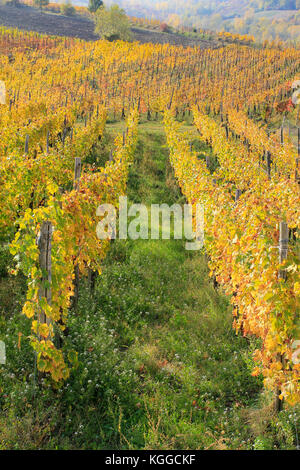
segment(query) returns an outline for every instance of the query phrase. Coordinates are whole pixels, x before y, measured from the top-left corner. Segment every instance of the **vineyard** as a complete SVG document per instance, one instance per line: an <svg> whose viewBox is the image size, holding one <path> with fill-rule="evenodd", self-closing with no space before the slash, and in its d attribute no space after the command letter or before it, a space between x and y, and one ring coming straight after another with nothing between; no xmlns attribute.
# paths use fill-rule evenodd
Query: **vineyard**
<svg viewBox="0 0 300 470"><path fill-rule="evenodd" d="M88 42L79 39L44 35L1 27L0 32L0 81L5 84L6 100L0 107L0 339L6 346L6 359L0 367L0 449L16 448L225 449L296 448L299 430L300 246L300 129L294 141L281 123L284 116L299 125L299 109L293 97L292 85L300 78L300 51L292 48L261 48L232 43L224 47L210 48L100 41ZM107 240L97 238L98 206L109 203L118 209L121 196L145 205L171 203L203 205L205 213L205 248L199 253L187 254L181 241L116 240L112 230Z"/></svg>

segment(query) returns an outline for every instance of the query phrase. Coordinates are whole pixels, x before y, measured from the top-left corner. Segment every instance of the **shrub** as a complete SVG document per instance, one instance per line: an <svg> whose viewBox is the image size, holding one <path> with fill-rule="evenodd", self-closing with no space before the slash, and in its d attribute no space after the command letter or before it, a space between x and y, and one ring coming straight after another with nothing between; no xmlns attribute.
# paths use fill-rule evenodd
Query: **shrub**
<svg viewBox="0 0 300 470"><path fill-rule="evenodd" d="M166 33L170 31L170 29L168 25L169 24L163 23L160 25L160 29L161 31Z"/></svg>
<svg viewBox="0 0 300 470"><path fill-rule="evenodd" d="M101 39L106 39L110 41L119 40L129 41L132 38L129 20L124 10L119 8L117 5L114 5L110 8L100 7L95 14L95 33L99 35Z"/></svg>
<svg viewBox="0 0 300 470"><path fill-rule="evenodd" d="M76 11L74 7L69 3L64 3L66 4L62 4L60 8L62 14L66 16L72 16L76 14Z"/></svg>

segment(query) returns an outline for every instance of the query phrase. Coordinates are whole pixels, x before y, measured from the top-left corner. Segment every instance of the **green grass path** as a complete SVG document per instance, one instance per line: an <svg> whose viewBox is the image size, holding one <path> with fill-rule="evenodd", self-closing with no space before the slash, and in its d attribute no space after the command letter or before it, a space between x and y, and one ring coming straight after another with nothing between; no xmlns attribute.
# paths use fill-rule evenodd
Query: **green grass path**
<svg viewBox="0 0 300 470"><path fill-rule="evenodd" d="M236 336L232 328L231 309L226 299L215 291L208 277L207 265L203 254L187 252L182 241L140 241L116 241L107 259L103 274L98 283L94 301L94 311L100 309L106 324L112 333L116 354L119 359L117 374L122 376L115 390L119 389L110 403L109 415L114 421L113 429L119 431L107 442L107 424L103 424L102 434L106 444L123 448L197 449L212 447L221 448L248 447L250 436L241 417L240 409L251 402L256 395L260 386L257 380L251 377L249 353L246 341ZM129 182L129 199L133 202L146 204L184 202L180 194L169 163L163 128L160 123L147 123L140 126L140 136L135 163L132 167ZM111 125L110 131L120 130L120 125Z"/></svg>

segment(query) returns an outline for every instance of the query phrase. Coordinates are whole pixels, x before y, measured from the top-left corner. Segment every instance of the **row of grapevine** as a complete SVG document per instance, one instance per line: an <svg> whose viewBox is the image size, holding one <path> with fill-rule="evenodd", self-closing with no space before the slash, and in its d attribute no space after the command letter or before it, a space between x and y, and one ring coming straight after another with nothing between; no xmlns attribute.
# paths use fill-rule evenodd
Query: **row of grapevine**
<svg viewBox="0 0 300 470"><path fill-rule="evenodd" d="M298 155L297 155L293 144L284 133L283 129L281 129L280 137L275 134L269 135L264 128L258 127L256 123L251 120L244 112L229 108L226 112L226 121L225 126L227 126L235 137L241 140L250 147L253 152L256 152L259 157L261 163L267 160L268 153L273 166L273 170L282 174L289 178L293 178L295 175Z"/></svg>
<svg viewBox="0 0 300 470"><path fill-rule="evenodd" d="M204 103L211 111L219 112L221 105L241 108L246 103L250 113L260 110L262 112L266 106L272 108L284 99L288 99L292 79L300 70L299 51L294 49L258 49L235 44L214 49L189 48L161 45L98 41L89 43L73 39L55 38L1 28L0 33L0 79L6 83L7 91L7 105L0 110L0 121L7 112L15 113L18 123L20 118L31 119L31 126L46 114L55 114L58 108L64 108L69 121L72 107L87 116L99 106L106 108L116 117L124 117L133 106L139 104L140 112L148 114L149 118L154 114L163 111L170 102L180 111L188 111L193 104Z"/></svg>
<svg viewBox="0 0 300 470"><path fill-rule="evenodd" d="M28 287L26 301L23 307L23 313L32 320L32 330L31 343L37 355L38 370L50 373L55 382L67 378L70 370L69 364L76 362L76 352L69 352L67 360L64 358L63 351L55 346L55 338L61 336L66 326L68 313L74 292L74 273L84 276L91 270L101 272L101 264L109 246L109 240L98 240L96 233L97 222L96 211L99 204L110 203L117 207L120 196L125 194L129 167L133 160L133 155L137 137L138 111L133 111L128 118L126 138L119 136L115 142L114 159L95 171L84 171L80 178L77 170L73 189L69 191L71 173L68 166L64 167L64 160L58 157L47 163L53 166L53 173L45 171L46 177L38 187L38 191L47 191L47 201L32 208L28 206L16 223L18 228L10 249L18 261L17 270L21 270L28 280ZM56 180L60 172L64 175L64 187L59 186ZM43 162L40 160L39 171L44 169ZM31 171L35 173L35 166L31 165ZM41 253L42 248L49 253ZM79 157L76 157L74 161L78 163ZM23 196L28 194L28 187ZM43 264L43 256L47 257Z"/></svg>
<svg viewBox="0 0 300 470"><path fill-rule="evenodd" d="M231 121L227 121L225 126L220 126L215 120L199 110L194 108L195 124L203 140L207 142L213 149L218 158L220 165L217 176L235 184L239 190L246 190L255 185L259 186L272 177L273 181L280 182L284 182L290 186L290 183L295 181L295 175L297 163L297 153L291 142L287 142L283 145L276 141L276 135L272 139L266 139L266 133L255 125L253 121L247 122L245 124L246 131L248 138L240 136L234 132L233 135L228 134L233 125ZM256 141L248 130L248 125L257 139ZM240 133L243 133L243 126L241 126ZM294 189L298 190L297 184Z"/></svg>
<svg viewBox="0 0 300 470"><path fill-rule="evenodd" d="M263 374L266 387L278 391L280 399L284 398L291 404L299 402L299 367L293 359L295 341L299 336L298 318L300 294L299 245L298 230L300 226L300 197L298 184L279 172L272 179L260 169L256 151L227 137L225 129L195 109L195 121L200 132L200 138L211 145L220 165L213 174L203 160L199 159L197 154L190 149L189 136L181 133L170 111L165 114L165 125L170 154L171 162L183 193L191 204L203 203L205 210L205 247L209 256L211 273L231 298L234 306L234 327L245 335L255 335L263 341L261 349L255 351L254 357L257 361L257 367L253 370L254 374ZM287 259L278 256L280 223L291 228L293 236L290 240ZM286 246L287 240L282 240Z"/></svg>

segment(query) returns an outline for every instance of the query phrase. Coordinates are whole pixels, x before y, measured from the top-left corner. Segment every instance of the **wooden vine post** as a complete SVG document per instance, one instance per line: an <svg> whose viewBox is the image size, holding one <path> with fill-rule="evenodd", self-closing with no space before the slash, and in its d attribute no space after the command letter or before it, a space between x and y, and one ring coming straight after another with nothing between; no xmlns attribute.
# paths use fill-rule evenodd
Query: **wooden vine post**
<svg viewBox="0 0 300 470"><path fill-rule="evenodd" d="M38 242L39 254L39 263L42 273L41 286L39 290L39 299L45 298L48 304L51 305L51 282L52 278L51 267L51 259L52 239L53 227L51 222L45 221L42 225ZM40 310L38 317L38 325L45 324L45 323L49 326L52 322L50 318L47 316L43 310ZM38 335L40 341L40 335Z"/></svg>
<svg viewBox="0 0 300 470"><path fill-rule="evenodd" d="M29 152L29 136L27 133L25 140L25 145L24 152L26 156Z"/></svg>
<svg viewBox="0 0 300 470"><path fill-rule="evenodd" d="M271 165L272 163L271 154L268 150L267 155L267 174L269 179L271 179Z"/></svg>
<svg viewBox="0 0 300 470"><path fill-rule="evenodd" d="M206 166L209 171L210 169L210 157L208 156L206 156Z"/></svg>
<svg viewBox="0 0 300 470"><path fill-rule="evenodd" d="M298 127L298 138L297 153L296 164L295 177L296 183L297 181L299 185L300 183L300 127Z"/></svg>
<svg viewBox="0 0 300 470"><path fill-rule="evenodd" d="M286 223L285 222L281 222L279 232L280 232L279 239L279 258L280 264L284 263L284 262L287 258L288 254L289 234L289 229ZM286 280L287 276L287 274L286 270L280 270L279 275L279 279L281 279Z"/></svg>
<svg viewBox="0 0 300 470"><path fill-rule="evenodd" d="M284 119L280 130L280 142L283 147L284 144Z"/></svg>
<svg viewBox="0 0 300 470"><path fill-rule="evenodd" d="M235 203L237 204L242 194L242 190L238 189L236 189L235 196ZM239 314L239 306L236 304L234 304L234 307L237 313L238 316ZM244 328L242 323L240 331L243 337L244 335ZM234 298L238 297L237 296L237 292L234 292L233 295Z"/></svg>
<svg viewBox="0 0 300 470"><path fill-rule="evenodd" d="M74 190L77 191L79 190L80 179L81 173L81 166L82 166L81 162L81 158L77 157L75 159L74 182Z"/></svg>
<svg viewBox="0 0 300 470"><path fill-rule="evenodd" d="M236 201L237 203L240 198L242 194L242 191L240 189L236 189L235 198L235 203Z"/></svg>
<svg viewBox="0 0 300 470"><path fill-rule="evenodd" d="M47 133L46 142L46 152L48 156L49 153L49 144L50 132L48 129Z"/></svg>
<svg viewBox="0 0 300 470"><path fill-rule="evenodd" d="M279 260L280 264L284 263L288 256L289 234L289 230L288 226L285 222L281 222L279 226ZM278 388L276 392L275 402L274 406L276 412L280 412L283 408L283 401L280 397L282 391ZM280 280L286 281L287 277L287 273L285 269L280 269L278 276ZM278 358L283 365L284 359L280 354Z"/></svg>
<svg viewBox="0 0 300 470"><path fill-rule="evenodd" d="M80 185L81 169L82 165L80 156L75 158L74 180L74 190L78 192ZM73 303L73 307L77 306L79 294L79 267L76 261L75 265L74 270L75 279L74 277L74 288Z"/></svg>

